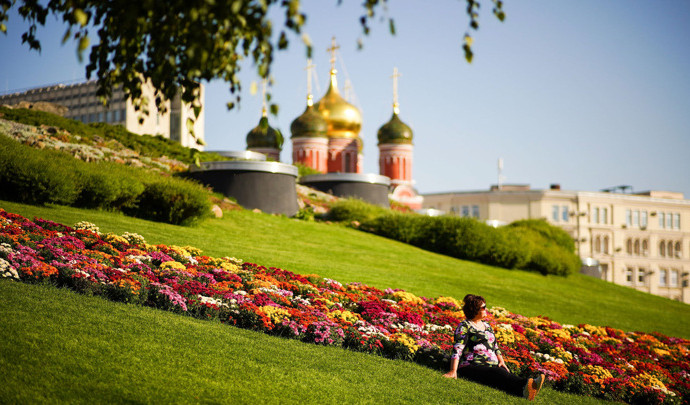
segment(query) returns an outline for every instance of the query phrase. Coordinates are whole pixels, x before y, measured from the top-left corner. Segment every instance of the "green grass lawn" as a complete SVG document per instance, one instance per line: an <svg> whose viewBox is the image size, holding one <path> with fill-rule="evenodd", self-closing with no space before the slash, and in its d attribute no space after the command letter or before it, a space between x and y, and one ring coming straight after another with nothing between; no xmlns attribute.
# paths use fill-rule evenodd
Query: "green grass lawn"
<svg viewBox="0 0 690 405"><path fill-rule="evenodd" d="M149 308L117 303L50 286L24 284L8 280L0 280L0 313L2 317L0 332L0 368L3 372L3 382L0 386L0 403L315 403L333 404L348 403L443 403L484 404L527 403L527 401L474 383L443 378L441 373L409 362L391 360L337 348L312 345L240 329L215 322L204 321ZM566 394L545 388L535 402L543 404L596 404L604 401Z"/></svg>
<svg viewBox="0 0 690 405"><path fill-rule="evenodd" d="M425 251L411 246L337 225L299 221L283 217L242 211L227 212L223 219L211 219L192 227L175 226L127 217L122 214L55 206L39 207L0 201L0 208L29 217L37 216L71 225L83 219L95 223L103 230L120 234L126 231L140 233L150 243L163 243L195 246L212 256L232 256L267 266L275 266L301 274L315 273L344 282L358 281L381 288L401 288L419 295L429 297L443 295L459 298L470 292L485 296L490 306L497 305L527 316L545 315L560 323L606 325L629 331L658 331L667 335L690 338L690 306L578 274L565 278L521 271L513 271L460 260Z"/></svg>

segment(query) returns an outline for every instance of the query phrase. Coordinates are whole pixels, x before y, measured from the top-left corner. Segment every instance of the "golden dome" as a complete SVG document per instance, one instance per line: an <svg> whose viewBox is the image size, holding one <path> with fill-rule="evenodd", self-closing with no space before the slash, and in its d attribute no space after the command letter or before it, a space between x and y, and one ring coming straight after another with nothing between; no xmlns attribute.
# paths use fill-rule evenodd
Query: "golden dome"
<svg viewBox="0 0 690 405"><path fill-rule="evenodd" d="M349 138L354 139L358 137L362 122L361 114L358 108L346 101L338 92L336 76L336 70L332 68L330 76L331 79L328 91L320 101L315 106L318 111L326 121L328 126L327 132L328 138Z"/></svg>

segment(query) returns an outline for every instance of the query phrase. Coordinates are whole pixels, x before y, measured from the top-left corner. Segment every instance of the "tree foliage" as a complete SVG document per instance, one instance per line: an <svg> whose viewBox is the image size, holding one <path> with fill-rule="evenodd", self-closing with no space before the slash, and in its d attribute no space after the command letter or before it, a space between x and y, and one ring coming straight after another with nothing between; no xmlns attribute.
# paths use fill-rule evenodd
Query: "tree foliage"
<svg viewBox="0 0 690 405"><path fill-rule="evenodd" d="M135 1L121 0L49 0L45 2L34 0L0 0L0 31L5 32L10 10L15 6L18 13L28 24L28 29L22 35L22 41L32 49L41 51L41 45L37 37L37 28L44 25L48 16L53 15L62 20L67 27L62 41L76 40L80 58L92 42L86 72L88 79L94 73L98 79L98 94L104 101L110 97L114 86L122 86L126 96L132 99L136 109L146 113L149 101L142 95L142 82L150 82L156 90L154 102L159 109L164 109L164 102L180 92L183 101L191 104L197 117L200 112L200 82L221 79L228 83L232 99L227 106L232 109L240 100L241 83L238 75L242 60L251 59L260 78L269 79L275 49L286 49L289 44L288 34L301 34L307 17L300 9L300 0L168 0L164 1L146 0ZM396 34L393 18L387 16L387 0L364 0L364 13L360 19L363 35L369 34L369 26L378 11L382 11L391 33ZM465 0L467 4L466 12L470 20L468 29L464 36L463 51L468 62L472 61L472 38L469 32L478 29L479 0ZM277 8L284 14L285 20L276 27L269 17L269 11ZM504 18L501 0L492 0L494 13L501 22ZM311 56L311 45L308 37L303 35L307 56ZM271 111L277 112L277 105L271 104ZM276 28L281 32L274 36Z"/></svg>

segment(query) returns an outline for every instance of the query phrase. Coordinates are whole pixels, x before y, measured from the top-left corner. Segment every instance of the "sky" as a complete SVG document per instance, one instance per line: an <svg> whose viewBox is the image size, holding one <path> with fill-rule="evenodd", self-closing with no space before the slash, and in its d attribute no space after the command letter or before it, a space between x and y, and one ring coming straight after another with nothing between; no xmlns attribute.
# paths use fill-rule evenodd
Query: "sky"
<svg viewBox="0 0 690 405"><path fill-rule="evenodd" d="M338 79L341 88L348 78L364 120L360 134L364 144L363 173L379 173L376 132L392 115L392 68L399 68L400 118L414 130L414 186L422 193L487 189L498 181L497 160L502 157L504 184L530 184L533 189L544 189L557 182L565 190L596 191L618 185L631 185L634 191L659 190L680 191L690 198L690 29L690 1L652 0L504 1L505 21L501 23L491 13L492 2L484 0L479 14L480 29L474 33L474 62L467 64L461 46L468 22L462 1L390 0L371 24L371 33L363 38L363 50L357 50L357 38L362 37L359 18L364 12L360 1L306 0L301 5L308 18L304 29L313 43L318 86L314 85L314 100L319 100L328 88L329 44L334 35L339 45ZM20 43L25 24L12 13L7 35L0 35L0 93L85 78L85 64L77 62L75 43L60 44L65 28L53 17L39 33L44 50L39 54ZM245 150L247 133L258 123L261 112L261 95L251 95L249 83L259 80L249 60L240 74L244 91L239 109L227 111L226 103L232 100L226 84L219 80L205 83L205 136L208 150ZM269 116L269 123L289 137L290 123L306 108L306 53L300 38L292 35L288 51L278 51L273 68L273 100L281 106L278 116ZM394 18L397 33L391 36L387 23L377 17L385 15ZM291 163L291 146L287 138L280 160ZM274 24L279 27L283 18L276 12Z"/></svg>

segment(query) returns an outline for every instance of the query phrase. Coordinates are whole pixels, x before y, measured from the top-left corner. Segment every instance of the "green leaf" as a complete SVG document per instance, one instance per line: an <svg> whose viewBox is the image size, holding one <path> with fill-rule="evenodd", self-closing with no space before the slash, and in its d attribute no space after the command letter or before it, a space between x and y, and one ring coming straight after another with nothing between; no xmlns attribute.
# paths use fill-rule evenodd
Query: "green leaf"
<svg viewBox="0 0 690 405"><path fill-rule="evenodd" d="M389 28L391 35L396 35L396 31L394 21L391 17L389 20Z"/></svg>
<svg viewBox="0 0 690 405"><path fill-rule="evenodd" d="M470 62L471 64L473 57L473 53L470 46L466 44L464 44L463 47L465 58L469 64Z"/></svg>
<svg viewBox="0 0 690 405"><path fill-rule="evenodd" d="M90 41L88 37L89 36L84 35L80 37L77 50L77 55L80 62L84 61L83 60L83 52L88 48Z"/></svg>
<svg viewBox="0 0 690 405"><path fill-rule="evenodd" d="M279 111L279 106L276 104L271 104L269 108L270 108L270 113L275 116L277 116Z"/></svg>
<svg viewBox="0 0 690 405"><path fill-rule="evenodd" d="M200 106L194 106L193 109L195 117L196 118L198 118L200 114L202 107Z"/></svg>
<svg viewBox="0 0 690 405"><path fill-rule="evenodd" d="M206 144L204 140L200 138L196 138L196 144L202 146L206 146Z"/></svg>
<svg viewBox="0 0 690 405"><path fill-rule="evenodd" d="M228 102L226 105L228 110L232 110L235 106L235 103L233 102Z"/></svg>
<svg viewBox="0 0 690 405"><path fill-rule="evenodd" d="M68 41L70 36L71 36L71 28L68 28L65 33L62 39L62 44L64 44Z"/></svg>
<svg viewBox="0 0 690 405"><path fill-rule="evenodd" d="M286 49L288 45L288 41L285 32L281 32L278 43L278 49Z"/></svg>
<svg viewBox="0 0 690 405"><path fill-rule="evenodd" d="M192 118L187 118L186 123L186 127L187 129L190 133L193 132L194 126L194 120L190 119Z"/></svg>
<svg viewBox="0 0 690 405"><path fill-rule="evenodd" d="M5 24L4 23L0 23L0 32L6 33L7 32L7 28Z"/></svg>

